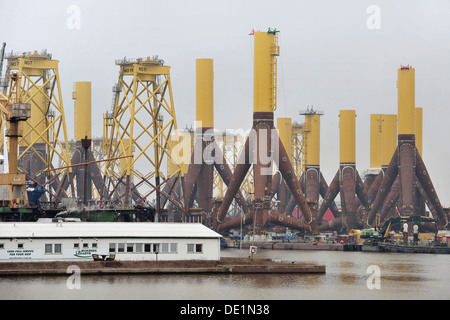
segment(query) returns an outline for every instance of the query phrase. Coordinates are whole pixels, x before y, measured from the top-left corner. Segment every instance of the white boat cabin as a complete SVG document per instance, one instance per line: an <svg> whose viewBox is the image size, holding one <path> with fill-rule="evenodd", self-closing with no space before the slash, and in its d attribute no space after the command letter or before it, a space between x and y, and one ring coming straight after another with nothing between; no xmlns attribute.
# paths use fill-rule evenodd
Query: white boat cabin
<svg viewBox="0 0 450 320"><path fill-rule="evenodd" d="M199 223L108 222L3 222L0 225L0 262L11 261L55 261L78 260L91 260L95 259L125 261L150 260L220 260L220 243L221 235Z"/></svg>

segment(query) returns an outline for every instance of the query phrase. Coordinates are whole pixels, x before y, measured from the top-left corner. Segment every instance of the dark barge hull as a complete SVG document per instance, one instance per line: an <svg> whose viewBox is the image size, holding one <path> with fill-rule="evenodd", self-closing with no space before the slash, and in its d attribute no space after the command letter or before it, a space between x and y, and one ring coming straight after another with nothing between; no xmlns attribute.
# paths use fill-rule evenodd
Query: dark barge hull
<svg viewBox="0 0 450 320"><path fill-rule="evenodd" d="M378 246L379 252L383 252L406 253L421 253L444 254L450 254L450 247L446 247L432 246L428 247L424 246L413 246L396 244L384 243L379 243Z"/></svg>

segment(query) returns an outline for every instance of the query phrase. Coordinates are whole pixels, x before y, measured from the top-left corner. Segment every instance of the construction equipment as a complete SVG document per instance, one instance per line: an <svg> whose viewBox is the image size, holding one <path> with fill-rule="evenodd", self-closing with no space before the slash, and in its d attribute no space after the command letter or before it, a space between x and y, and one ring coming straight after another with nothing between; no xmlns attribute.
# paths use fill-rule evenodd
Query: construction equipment
<svg viewBox="0 0 450 320"><path fill-rule="evenodd" d="M360 239L366 239L383 240L388 238L390 232L393 225L396 224L410 222L434 223L437 221L431 217L421 216L399 216L394 218L388 219L378 231L376 228L371 228L362 230L360 234Z"/></svg>

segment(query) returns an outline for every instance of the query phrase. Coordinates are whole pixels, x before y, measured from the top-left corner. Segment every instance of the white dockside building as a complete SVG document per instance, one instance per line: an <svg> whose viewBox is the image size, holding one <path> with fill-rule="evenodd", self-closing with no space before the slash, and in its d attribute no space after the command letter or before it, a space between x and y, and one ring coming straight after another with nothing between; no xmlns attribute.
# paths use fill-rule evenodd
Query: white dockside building
<svg viewBox="0 0 450 320"><path fill-rule="evenodd" d="M131 222L45 222L0 222L0 261L53 261L76 260L91 260L97 256L108 259L110 257L120 261L145 260L220 260L220 243L221 235L199 223L175 223Z"/></svg>

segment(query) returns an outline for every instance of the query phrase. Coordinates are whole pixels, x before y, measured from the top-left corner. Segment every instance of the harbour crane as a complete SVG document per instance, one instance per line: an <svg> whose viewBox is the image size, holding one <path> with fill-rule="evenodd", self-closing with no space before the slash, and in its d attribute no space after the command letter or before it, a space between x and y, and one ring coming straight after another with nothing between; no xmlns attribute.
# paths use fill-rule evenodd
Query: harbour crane
<svg viewBox="0 0 450 320"><path fill-rule="evenodd" d="M26 103L22 103L18 100L13 102L6 96L0 92L0 111L2 112L7 123L6 137L9 137L9 145L8 152L4 149L5 157L8 157L8 173L0 173L0 208L8 208L15 210L19 208L25 208L29 207L28 198L26 190L26 175L18 172L18 139L21 135L19 129L19 121L25 121L31 117L31 105Z"/></svg>

